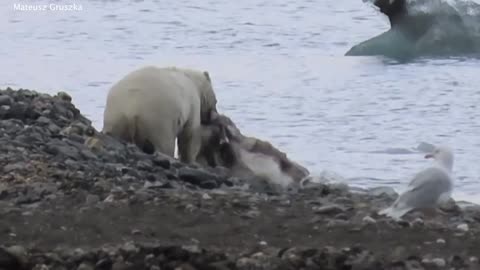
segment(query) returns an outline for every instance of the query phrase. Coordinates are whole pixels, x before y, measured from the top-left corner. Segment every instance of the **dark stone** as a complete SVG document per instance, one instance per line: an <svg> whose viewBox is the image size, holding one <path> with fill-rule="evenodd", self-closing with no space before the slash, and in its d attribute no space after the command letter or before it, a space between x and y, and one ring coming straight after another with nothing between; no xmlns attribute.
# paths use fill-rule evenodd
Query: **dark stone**
<svg viewBox="0 0 480 270"><path fill-rule="evenodd" d="M57 139L55 139L51 141L46 145L45 152L54 155L58 156L59 155L64 158L66 157L75 160L80 160L80 154L78 150L74 147L68 145L64 142Z"/></svg>
<svg viewBox="0 0 480 270"><path fill-rule="evenodd" d="M180 179L184 181L200 187L210 189L218 187L217 180L218 182L217 176L206 171L201 169L196 169L185 167L181 168L180 167L178 174Z"/></svg>
<svg viewBox="0 0 480 270"><path fill-rule="evenodd" d="M24 266L19 258L13 254L12 254L3 248L0 247L0 269L6 269L4 270L11 269L16 269L20 270L24 269Z"/></svg>
<svg viewBox="0 0 480 270"><path fill-rule="evenodd" d="M71 140L78 143L83 144L85 143L85 139L81 135L75 134L69 134L67 138L70 140Z"/></svg>
<svg viewBox="0 0 480 270"><path fill-rule="evenodd" d="M9 106L13 103L13 99L9 96L7 95L0 95L0 106L5 106L3 105Z"/></svg>
<svg viewBox="0 0 480 270"><path fill-rule="evenodd" d="M153 163L152 161L148 160L142 160L137 162L137 167L138 169L151 172L152 171Z"/></svg>
<svg viewBox="0 0 480 270"><path fill-rule="evenodd" d="M327 214L325 215L333 214L337 214L342 213L346 211L345 208L339 205L331 204L332 205L321 206L314 209L314 212L318 214Z"/></svg>
<svg viewBox="0 0 480 270"><path fill-rule="evenodd" d="M61 99L62 101L71 102L72 100L71 96L65 92L61 91L63 92L59 92L57 93L57 97Z"/></svg>
<svg viewBox="0 0 480 270"><path fill-rule="evenodd" d="M2 168L4 173L8 173L14 171L18 171L23 170L26 166L27 165L23 162L17 162L19 163L14 163L8 164Z"/></svg>
<svg viewBox="0 0 480 270"><path fill-rule="evenodd" d="M45 125L48 125L52 123L52 121L48 118L44 116L40 116L36 121L37 123Z"/></svg>
<svg viewBox="0 0 480 270"><path fill-rule="evenodd" d="M56 124L52 123L48 125L47 128L50 132L54 134L57 134L61 131L60 126L59 128Z"/></svg>
<svg viewBox="0 0 480 270"><path fill-rule="evenodd" d="M454 255L450 260L450 266L454 268L455 269L467 269L468 267L468 266L465 262L460 256L456 255Z"/></svg>
<svg viewBox="0 0 480 270"><path fill-rule="evenodd" d="M37 202L39 202L41 199L41 195L29 189L26 194L20 195L17 196L16 201L17 204L31 204Z"/></svg>
<svg viewBox="0 0 480 270"><path fill-rule="evenodd" d="M206 189L214 189L218 187L218 186L217 182L213 180L208 180L210 181L205 181L199 184L199 187Z"/></svg>
<svg viewBox="0 0 480 270"><path fill-rule="evenodd" d="M172 247L168 247L164 250L164 254L168 259L172 260L181 261L188 261L190 257L190 256L189 252L182 248L177 246L170 246Z"/></svg>
<svg viewBox="0 0 480 270"><path fill-rule="evenodd" d="M97 159L97 157L93 152L88 149L82 149L81 151L80 149L80 153L84 158L85 159Z"/></svg>
<svg viewBox="0 0 480 270"><path fill-rule="evenodd" d="M34 120L40 116L37 112L33 111L31 107L30 107L26 104L22 102L13 103L6 115L6 118L12 118L21 120L25 122L28 119L32 119Z"/></svg>
<svg viewBox="0 0 480 270"><path fill-rule="evenodd" d="M111 270L113 265L113 261L108 257L103 259L102 259L97 262L94 269L97 270Z"/></svg>
<svg viewBox="0 0 480 270"><path fill-rule="evenodd" d="M152 159L152 162L156 165L168 170L169 169L171 168L171 164L169 159L166 157L157 153L155 153Z"/></svg>

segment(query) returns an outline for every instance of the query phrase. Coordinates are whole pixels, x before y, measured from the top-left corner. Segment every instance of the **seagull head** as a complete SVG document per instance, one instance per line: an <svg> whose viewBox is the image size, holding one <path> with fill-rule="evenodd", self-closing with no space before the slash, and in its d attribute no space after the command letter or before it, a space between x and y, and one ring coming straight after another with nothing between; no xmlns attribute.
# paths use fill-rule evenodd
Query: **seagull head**
<svg viewBox="0 0 480 270"><path fill-rule="evenodd" d="M454 157L452 149L446 146L438 146L430 153L424 156L428 159L430 158L433 159L443 167L447 169L448 171L452 171L453 165L453 159Z"/></svg>

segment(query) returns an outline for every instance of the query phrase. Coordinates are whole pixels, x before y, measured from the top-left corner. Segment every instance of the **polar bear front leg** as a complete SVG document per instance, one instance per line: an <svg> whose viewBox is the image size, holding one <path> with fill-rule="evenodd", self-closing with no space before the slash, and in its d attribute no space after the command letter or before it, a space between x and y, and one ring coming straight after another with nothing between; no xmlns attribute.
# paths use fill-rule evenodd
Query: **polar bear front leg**
<svg viewBox="0 0 480 270"><path fill-rule="evenodd" d="M197 157L201 147L202 139L200 121L197 123L193 123L187 122L183 129L180 133L177 139L178 145L178 151L181 162L189 164L196 162Z"/></svg>

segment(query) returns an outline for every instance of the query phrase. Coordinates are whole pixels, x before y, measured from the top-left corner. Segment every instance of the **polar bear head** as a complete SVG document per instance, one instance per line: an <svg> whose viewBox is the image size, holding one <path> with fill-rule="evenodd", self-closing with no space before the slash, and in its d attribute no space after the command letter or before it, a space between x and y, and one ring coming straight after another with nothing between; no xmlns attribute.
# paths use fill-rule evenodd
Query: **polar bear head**
<svg viewBox="0 0 480 270"><path fill-rule="evenodd" d="M201 120L202 124L206 124L210 123L212 119L217 112L217 108L216 107L217 101L215 93L213 89L212 82L209 73L206 71L201 71L190 69L183 69L185 75L191 79L199 91L200 98L201 102Z"/></svg>

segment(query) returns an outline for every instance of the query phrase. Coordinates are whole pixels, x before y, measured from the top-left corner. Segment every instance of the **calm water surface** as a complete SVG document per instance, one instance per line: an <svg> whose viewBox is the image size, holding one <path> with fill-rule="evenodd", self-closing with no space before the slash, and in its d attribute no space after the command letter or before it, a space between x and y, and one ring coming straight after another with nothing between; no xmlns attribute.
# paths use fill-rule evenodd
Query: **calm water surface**
<svg viewBox="0 0 480 270"><path fill-rule="evenodd" d="M94 121L95 128L101 129L106 94L110 86L131 70L147 64L185 66L208 70L212 77L219 101L219 109L231 117L245 133L269 140L288 153L291 158L305 164L315 175L327 171L343 176L351 185L367 187L387 185L403 191L413 173L429 164L415 148L421 143L446 144L454 148L456 156L454 168L456 197L476 201L480 190L480 121L480 60L466 58L444 59L422 59L402 64L378 57L344 57L344 53L352 46L388 29L388 21L372 7L359 0L325 0L271 1L253 0L233 1L221 0L97 1L90 0L49 1L1 0L0 5L0 48L1 72L0 87L29 88L53 94L61 90L69 92L80 110ZM68 3L82 5L83 11L71 12L63 11L23 12L14 10L14 3Z"/></svg>

